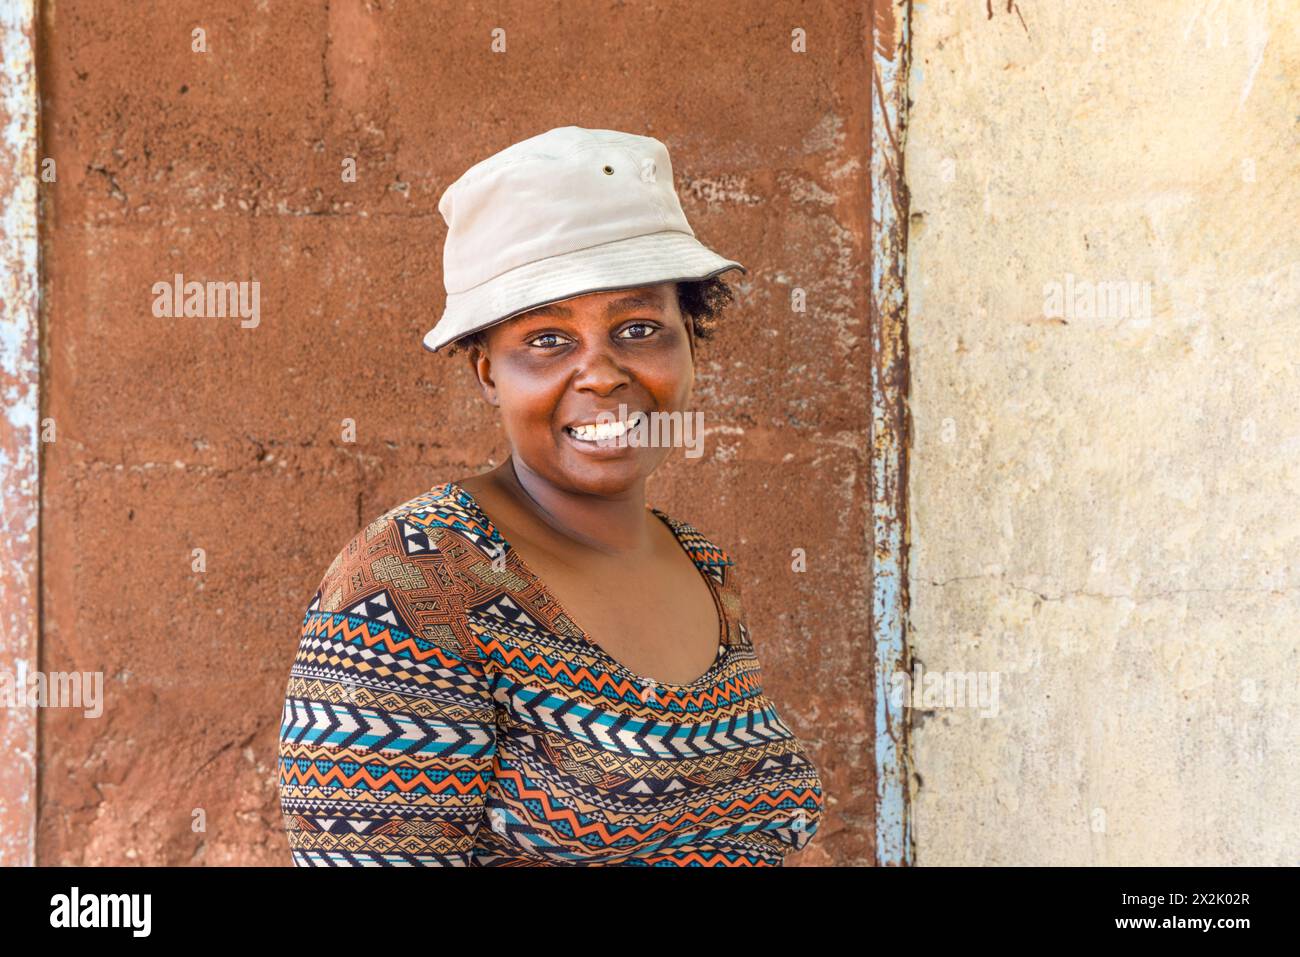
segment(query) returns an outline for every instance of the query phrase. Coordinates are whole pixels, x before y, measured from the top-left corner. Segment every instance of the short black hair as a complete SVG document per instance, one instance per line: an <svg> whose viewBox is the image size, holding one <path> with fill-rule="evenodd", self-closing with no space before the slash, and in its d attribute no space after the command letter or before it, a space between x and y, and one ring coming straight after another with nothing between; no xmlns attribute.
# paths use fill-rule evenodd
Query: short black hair
<svg viewBox="0 0 1300 957"><path fill-rule="evenodd" d="M708 279L680 281L676 283L679 309L685 319L691 322L696 339L706 340L711 338L723 310L735 300L735 293L723 279L716 276ZM486 344L486 330L480 330L450 343L447 349L448 356L469 351L476 346L483 348Z"/></svg>

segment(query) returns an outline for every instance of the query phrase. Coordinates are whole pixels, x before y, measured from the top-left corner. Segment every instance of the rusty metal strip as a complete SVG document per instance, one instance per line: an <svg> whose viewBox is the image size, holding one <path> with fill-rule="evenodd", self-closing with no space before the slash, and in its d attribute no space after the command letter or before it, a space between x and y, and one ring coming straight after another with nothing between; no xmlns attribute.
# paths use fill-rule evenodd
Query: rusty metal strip
<svg viewBox="0 0 1300 957"><path fill-rule="evenodd" d="M878 866L912 865L914 857L909 790L909 739L904 698L889 694L895 672L910 672L906 636L908 604L907 563L907 454L910 425L907 401L909 388L906 313L907 197L903 162L907 115L911 0L873 0L871 152L872 244L872 495L874 531L872 625L876 657L875 732L877 787L876 816L876 854Z"/></svg>
<svg viewBox="0 0 1300 957"><path fill-rule="evenodd" d="M38 669L39 585L39 358L37 200L37 147L34 0L10 0L0 4L0 53L4 75L0 77L0 387L5 415L0 420L0 593L0 670L6 693L0 701L0 837L0 866L30 866L35 863L38 711L25 705L26 675Z"/></svg>

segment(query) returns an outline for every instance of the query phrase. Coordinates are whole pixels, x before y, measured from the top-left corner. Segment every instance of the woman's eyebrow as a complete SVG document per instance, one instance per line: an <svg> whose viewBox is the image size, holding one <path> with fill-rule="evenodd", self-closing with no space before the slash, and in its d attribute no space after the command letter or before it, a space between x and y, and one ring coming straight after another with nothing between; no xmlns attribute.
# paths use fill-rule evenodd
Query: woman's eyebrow
<svg viewBox="0 0 1300 957"><path fill-rule="evenodd" d="M572 313L568 307L557 304L549 304L534 308L523 314L521 318L548 317L569 317Z"/></svg>
<svg viewBox="0 0 1300 957"><path fill-rule="evenodd" d="M619 298L608 303L605 310L606 316L611 316L620 312L649 308L662 311L663 307L661 302L656 299L639 295L634 295Z"/></svg>
<svg viewBox="0 0 1300 957"><path fill-rule="evenodd" d="M610 301L605 308L606 317L624 312L648 308L663 312L663 304L657 299L641 295L629 295ZM549 304L534 308L523 314L523 318L540 318L547 317L568 318L572 316L572 310L563 304Z"/></svg>

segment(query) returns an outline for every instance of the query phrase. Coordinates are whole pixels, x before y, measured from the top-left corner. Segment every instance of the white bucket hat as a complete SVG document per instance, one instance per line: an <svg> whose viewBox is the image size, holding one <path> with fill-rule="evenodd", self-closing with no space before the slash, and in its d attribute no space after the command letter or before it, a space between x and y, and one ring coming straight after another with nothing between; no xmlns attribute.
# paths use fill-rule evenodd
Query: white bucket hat
<svg viewBox="0 0 1300 957"><path fill-rule="evenodd" d="M707 279L731 269L749 270L738 262L720 256L696 240L675 191L670 159L665 145L655 138L615 131L566 126L523 140L472 166L443 193L438 207L449 228L444 247L445 312L423 339L424 348L434 352L457 339L537 307L589 293L665 282Z"/></svg>

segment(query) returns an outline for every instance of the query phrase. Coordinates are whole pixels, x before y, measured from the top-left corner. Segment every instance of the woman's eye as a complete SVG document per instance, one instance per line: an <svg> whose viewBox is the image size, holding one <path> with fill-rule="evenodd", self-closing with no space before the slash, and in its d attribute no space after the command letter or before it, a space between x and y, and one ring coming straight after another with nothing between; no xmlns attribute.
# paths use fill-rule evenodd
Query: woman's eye
<svg viewBox="0 0 1300 957"><path fill-rule="evenodd" d="M548 348L560 344L559 339L559 335L554 333L543 333L530 340L530 344L536 345L541 343L543 348ZM543 343L542 340L554 340L553 342Z"/></svg>
<svg viewBox="0 0 1300 957"><path fill-rule="evenodd" d="M653 324L644 322L637 322L626 327L623 331L625 333L631 330L639 329L646 330L643 334L638 334L627 337L629 338L646 338L653 334L655 328Z"/></svg>

